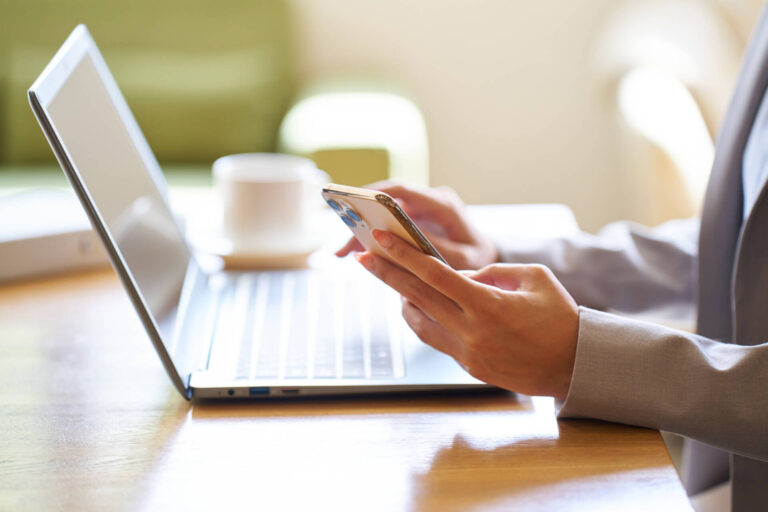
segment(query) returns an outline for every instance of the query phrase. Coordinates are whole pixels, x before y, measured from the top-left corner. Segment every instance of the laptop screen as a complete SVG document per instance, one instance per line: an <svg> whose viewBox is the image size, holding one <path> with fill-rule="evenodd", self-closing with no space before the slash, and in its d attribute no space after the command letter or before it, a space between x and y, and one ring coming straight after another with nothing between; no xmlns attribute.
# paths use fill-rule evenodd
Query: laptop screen
<svg viewBox="0 0 768 512"><path fill-rule="evenodd" d="M55 134L48 137L56 139L66 154L65 158L75 170L74 181L78 183L88 200L122 262L118 262L119 271L126 269L159 331L167 353L173 357L175 349L167 345L174 339L175 319L191 256L183 235L174 219L163 194L166 186L158 165L94 44L83 27L79 34L76 30L51 64L32 88Z"/></svg>

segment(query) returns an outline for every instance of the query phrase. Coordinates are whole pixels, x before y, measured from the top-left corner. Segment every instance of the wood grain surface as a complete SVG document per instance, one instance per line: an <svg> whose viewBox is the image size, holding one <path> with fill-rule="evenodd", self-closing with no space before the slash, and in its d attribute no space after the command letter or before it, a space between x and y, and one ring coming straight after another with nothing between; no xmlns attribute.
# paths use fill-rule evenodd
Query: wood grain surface
<svg viewBox="0 0 768 512"><path fill-rule="evenodd" d="M1 286L0 292L0 510L439 510L692 510L657 431L593 421L556 421L553 400L502 393L391 396L269 402L187 403L172 387L117 280L111 270Z"/></svg>

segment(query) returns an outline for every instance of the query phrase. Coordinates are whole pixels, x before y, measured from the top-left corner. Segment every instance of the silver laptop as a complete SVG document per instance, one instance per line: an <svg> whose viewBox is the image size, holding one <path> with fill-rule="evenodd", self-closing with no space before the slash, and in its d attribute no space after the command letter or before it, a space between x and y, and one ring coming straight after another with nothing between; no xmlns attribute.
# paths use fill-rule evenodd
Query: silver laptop
<svg viewBox="0 0 768 512"><path fill-rule="evenodd" d="M398 296L349 261L325 267L286 271L240 272L212 271L195 256L169 208L165 177L85 25L77 27L29 90L30 104L57 158L103 242L114 267L174 385L186 399L242 397L277 398L290 396L344 394L484 387L451 359L421 343L400 318Z"/></svg>

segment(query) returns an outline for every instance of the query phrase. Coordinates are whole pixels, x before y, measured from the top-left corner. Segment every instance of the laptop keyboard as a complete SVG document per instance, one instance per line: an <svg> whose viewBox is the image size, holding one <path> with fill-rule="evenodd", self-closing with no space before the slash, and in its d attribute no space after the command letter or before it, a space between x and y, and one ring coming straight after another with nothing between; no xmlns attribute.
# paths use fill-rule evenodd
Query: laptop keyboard
<svg viewBox="0 0 768 512"><path fill-rule="evenodd" d="M367 275L306 270L302 271L278 271L229 274L219 290L209 369L235 376L237 380L279 379L384 379L402 376L404 372L401 347L402 323L396 320L399 316L399 301L396 294Z"/></svg>

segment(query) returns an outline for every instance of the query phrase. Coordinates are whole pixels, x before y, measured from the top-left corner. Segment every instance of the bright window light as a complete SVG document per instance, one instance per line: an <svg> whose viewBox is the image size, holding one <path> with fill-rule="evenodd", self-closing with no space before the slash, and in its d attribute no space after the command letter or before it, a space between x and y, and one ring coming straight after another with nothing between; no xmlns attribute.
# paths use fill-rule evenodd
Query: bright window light
<svg viewBox="0 0 768 512"><path fill-rule="evenodd" d="M368 92L341 92L315 95L300 101L294 106L284 120L281 129L281 137L288 151L303 154L309 154L316 150L341 147L382 148L389 152L392 176L426 182L428 174L428 159L426 127L422 116L416 105L403 97L391 94Z"/></svg>
<svg viewBox="0 0 768 512"><path fill-rule="evenodd" d="M618 90L620 111L624 118L633 129L659 147L665 152L679 171L689 196L690 204L699 209L702 203L714 157L714 146L698 105L688 89L682 82L666 72L653 68L642 67L633 69L622 77Z"/></svg>

